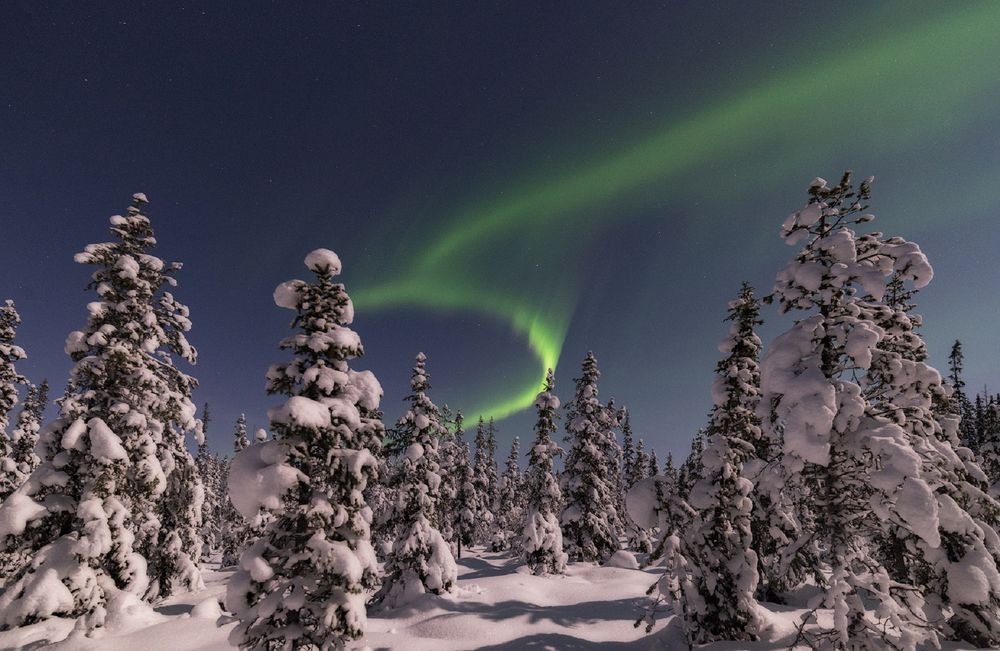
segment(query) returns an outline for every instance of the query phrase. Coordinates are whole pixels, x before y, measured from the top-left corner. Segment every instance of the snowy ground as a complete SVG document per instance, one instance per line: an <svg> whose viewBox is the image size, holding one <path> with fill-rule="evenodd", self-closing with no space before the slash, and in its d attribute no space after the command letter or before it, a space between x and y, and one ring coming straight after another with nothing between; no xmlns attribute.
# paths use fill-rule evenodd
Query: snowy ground
<svg viewBox="0 0 1000 651"><path fill-rule="evenodd" d="M368 635L356 645L357 649L416 651L446 651L464 649L513 650L687 650L679 627L667 613L650 634L632 626L646 602L643 591L656 579L656 571L573 563L565 577L535 577L508 555L474 550L459 561L459 590L453 597L426 597L409 607L370 614ZM232 648L227 639L233 620L219 610L215 599L221 600L230 571L208 571L205 576L206 590L175 596L156 606L152 612L138 603L128 615L110 623L109 630L96 640L73 634L71 621L57 620L0 633L0 649L40 649L120 651L194 651ZM788 648L794 637L794 620L801 610L777 606L762 613L767 623L766 641L755 643L724 643L703 647L715 651L768 651ZM944 648L959 651L969 647L952 646Z"/></svg>

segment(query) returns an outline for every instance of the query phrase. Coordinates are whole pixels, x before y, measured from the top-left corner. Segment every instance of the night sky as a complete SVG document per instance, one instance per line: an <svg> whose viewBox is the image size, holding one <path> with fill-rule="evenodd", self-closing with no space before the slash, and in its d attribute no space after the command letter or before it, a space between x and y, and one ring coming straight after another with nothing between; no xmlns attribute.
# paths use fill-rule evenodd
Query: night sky
<svg viewBox="0 0 1000 651"><path fill-rule="evenodd" d="M1000 3L571 2L285 3L25 3L6 3L0 13L0 297L14 298L23 320L18 340L30 356L18 368L36 382L46 376L60 394L71 363L62 350L65 336L86 323L88 268L71 260L86 244L109 239L107 217L124 211L133 192L147 192L160 257L185 263L175 295L192 309L191 341L199 350L197 403L211 403L210 443L219 451L230 450L232 424L242 410L253 427L266 426L265 371L287 356L277 348L292 314L273 305L272 289L285 279L309 277L301 260L314 247L338 251L367 355L353 366L374 371L384 386L387 423L399 417L415 353L426 352L435 401L475 414L512 415L499 423L502 452L515 434L529 440L534 414L522 409L539 388L545 365L556 365L557 393L568 401L583 355L593 349L602 370L602 397L630 407L635 432L660 452L682 455L706 417L727 302L747 279L764 295L793 251L776 234L785 216L805 203L807 184L817 174L834 181L848 167L862 177L875 174L874 228L918 241L935 265L936 279L917 298L934 364L942 369L954 338L965 344L967 385L998 390L1000 136ZM789 322L765 307L765 344Z"/></svg>

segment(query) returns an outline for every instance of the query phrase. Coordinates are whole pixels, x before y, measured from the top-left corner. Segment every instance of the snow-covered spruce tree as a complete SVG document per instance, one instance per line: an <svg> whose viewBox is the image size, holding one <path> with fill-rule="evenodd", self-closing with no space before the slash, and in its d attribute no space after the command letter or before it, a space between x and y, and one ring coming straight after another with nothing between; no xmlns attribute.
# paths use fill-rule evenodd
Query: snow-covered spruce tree
<svg viewBox="0 0 1000 651"><path fill-rule="evenodd" d="M961 444L979 454L980 444L977 435L975 412L972 403L965 392L965 383L962 378L964 362L964 355L961 342L957 339L953 344L948 357L949 365L949 382L952 389L951 402L953 412L960 417L959 434Z"/></svg>
<svg viewBox="0 0 1000 651"><path fill-rule="evenodd" d="M470 450L467 442L460 439L458 446L458 453L453 471L457 482L453 509L450 514L453 524L457 557L461 558L462 548L474 545L477 522L475 515L481 511L480 505L482 501L476 487L475 476L470 457Z"/></svg>
<svg viewBox="0 0 1000 651"><path fill-rule="evenodd" d="M234 501L229 496L227 470L223 486L220 525L221 566L226 567L235 565L239 562L240 556L252 537L252 527L251 522L244 518L234 505ZM234 457L250 446L247 430L245 414L241 413L234 426L233 435L233 447ZM258 517L258 513L253 515L254 519ZM262 523L258 522L258 528Z"/></svg>
<svg viewBox="0 0 1000 651"><path fill-rule="evenodd" d="M626 408L622 420L622 459L621 476L622 492L626 493L636 479L636 474L635 470L637 459L637 455L634 438L631 427L630 420L630 416Z"/></svg>
<svg viewBox="0 0 1000 651"><path fill-rule="evenodd" d="M876 317L892 274L918 288L928 284L933 272L917 244L877 233L859 235L847 226L871 221L872 216L864 213L870 194L870 178L855 192L848 172L834 188L819 178L810 185L808 205L785 220L781 236L791 245L805 240L805 245L777 279L772 299L778 301L782 311L805 310L812 312L777 338L761 364L762 391L761 404L769 407L765 425L782 440L781 467L786 478L795 478L808 494L817 519L803 532L818 542L819 561L829 576L822 603L833 611L832 627L815 635L836 648L913 648L923 641L936 642L935 625L924 617L924 596L919 586L892 581L889 570L870 549L871 542L892 532L920 538L929 548L941 547L934 493L922 471L917 442L898 421L899 410L908 406L905 392L883 401L865 389L879 376L871 365L881 357L879 346L888 336ZM894 393L901 376L886 383L882 394ZM889 369L893 377L900 369Z"/></svg>
<svg viewBox="0 0 1000 651"><path fill-rule="evenodd" d="M21 320L13 301L8 299L0 309L0 433L5 433L9 420L9 414L18 401L18 386L26 383L25 378L16 372L16 362L26 358L23 348L14 344L17 328L20 324Z"/></svg>
<svg viewBox="0 0 1000 651"><path fill-rule="evenodd" d="M505 463L505 469L498 483L498 498L496 502L496 513L497 523L492 542L492 551L503 551L520 544L519 536L522 522L525 497L523 490L524 481L519 464L520 451L519 438L514 436L510 453Z"/></svg>
<svg viewBox="0 0 1000 651"><path fill-rule="evenodd" d="M10 466L5 463L3 469L6 477L9 471L13 479L13 488L20 486L39 464L40 460L34 450L37 443L44 411L47 405L49 388L47 380L40 385L29 385L28 393L15 425L10 434ZM8 495L0 490L0 502Z"/></svg>
<svg viewBox="0 0 1000 651"><path fill-rule="evenodd" d="M633 468L628 481L629 487L645 478L649 477L650 456L645 449L644 439L640 438L636 444L635 461Z"/></svg>
<svg viewBox="0 0 1000 651"><path fill-rule="evenodd" d="M614 507L614 520L613 525L616 531L621 534L628 530L625 502L625 494L622 488L622 475L623 453L617 438L617 430L620 429L627 412L624 408L619 408L612 396L605 407L607 413L606 417L608 425L602 453L607 460L606 472L609 482L613 489ZM658 474L658 468L654 473Z"/></svg>
<svg viewBox="0 0 1000 651"><path fill-rule="evenodd" d="M575 380L576 387L574 399L567 407L567 440L570 445L560 483L565 505L560 516L565 550L573 561L604 561L619 548L615 502L616 487L610 482L607 472L608 460L604 454L611 425L605 407L599 402L597 382L600 375L594 355L589 351L583 363L581 377Z"/></svg>
<svg viewBox="0 0 1000 651"><path fill-rule="evenodd" d="M18 401L19 385L27 384L26 379L17 372L15 363L26 358L24 350L13 343L21 320L13 301L8 299L0 309L0 502L18 487L24 478L17 470L17 466L13 458L13 446L7 431L10 413Z"/></svg>
<svg viewBox="0 0 1000 651"><path fill-rule="evenodd" d="M201 417L203 437L198 446L197 453L195 460L198 473L204 489L204 499L202 511L202 522L203 556L218 548L221 541L219 517L221 513L219 506L219 495L217 491L219 483L217 475L218 469L215 457L211 452L208 445L208 426L211 421L209 406L206 402L202 409Z"/></svg>
<svg viewBox="0 0 1000 651"><path fill-rule="evenodd" d="M485 545L490 543L497 524L494 512L494 500L496 496L497 468L495 458L495 437L492 447L490 443L490 431L492 427L492 418L489 429L480 415L474 440L475 446L475 452L473 468L477 498L475 515L476 527L474 538L476 543Z"/></svg>
<svg viewBox="0 0 1000 651"><path fill-rule="evenodd" d="M925 602L924 617L947 637L980 646L997 646L1000 641L1000 575L996 570L1000 557L1000 538L996 533L1000 504L986 495L986 479L971 451L959 445L957 414L947 412L961 406L949 400L949 391L938 372L925 363L928 352L918 332L922 318L910 312L915 306L909 302L916 290L902 291L891 282L884 300L869 307L871 318L883 331L866 378L865 395L880 417L902 429L919 459L920 475L934 493L934 500L916 500L911 495L902 507L883 515L884 506L875 502L875 513L888 522L889 535L880 541L882 557L892 579L919 588ZM924 511L937 530L915 530L911 524L913 509Z"/></svg>
<svg viewBox="0 0 1000 651"><path fill-rule="evenodd" d="M245 414L241 413L234 427L234 433L233 448L234 454L237 454L248 447L249 447L250 443L247 432L246 418Z"/></svg>
<svg viewBox="0 0 1000 651"><path fill-rule="evenodd" d="M526 501L522 548L525 561L534 574L561 574L565 571L567 556L563 550L562 533L558 517L561 507L562 495L553 469L555 457L561 455L561 450L551 437L557 430L556 422L558 418L559 400L554 393L554 375L552 369L548 369L544 385L535 402L537 414L534 442L528 453L529 460L525 484L526 490Z"/></svg>
<svg viewBox="0 0 1000 651"><path fill-rule="evenodd" d="M626 500L630 518L641 528L648 531L659 531L659 541L647 558L646 566L660 560L664 573L645 592L653 597L644 613L635 623L636 628L644 623L647 632L651 631L661 606L670 608L675 612L679 612L681 603L681 586L686 581L687 563L682 548L683 532L687 530L694 516L693 510L677 493L675 482L663 475L655 475L639 481L629 491Z"/></svg>
<svg viewBox="0 0 1000 651"><path fill-rule="evenodd" d="M755 453L754 442L762 436L756 412L759 393L758 357L762 345L754 327L760 323L758 304L749 285L744 283L738 298L730 304L727 320L732 322L729 338L719 348L728 354L717 364L713 395L713 406L706 445L701 457L701 477L692 488L687 501L697 513L685 534L683 548L689 566L683 589L683 608L686 636L691 645L723 640L753 641L758 638L760 623L754 594L758 582L757 557L751 546L752 482L743 476L743 463Z"/></svg>
<svg viewBox="0 0 1000 651"><path fill-rule="evenodd" d="M0 483L8 493L0 493L0 502L25 482L35 468L39 465L40 459L34 451L42 417L47 402L48 382L44 381L40 386L29 385L28 394L20 412L15 426L10 433L10 444L6 449L5 455L0 457ZM30 560L30 552L26 550L18 551L6 551L0 544L0 580Z"/></svg>
<svg viewBox="0 0 1000 651"><path fill-rule="evenodd" d="M984 408L985 412L980 436L981 446L979 458L983 470L987 476L990 487L990 494L995 498L1000 497L1000 399L996 396L991 396Z"/></svg>
<svg viewBox="0 0 1000 651"><path fill-rule="evenodd" d="M686 499L691 489L698 480L702 477L701 456L705 447L706 437L706 428L700 428L692 440L691 450L686 460L682 463L678 473L678 489L682 498ZM649 474L657 474L658 469Z"/></svg>
<svg viewBox="0 0 1000 651"><path fill-rule="evenodd" d="M649 464L647 470L647 476L654 476L659 474L659 465L657 453L654 449L649 452Z"/></svg>
<svg viewBox="0 0 1000 651"><path fill-rule="evenodd" d="M168 428L164 433L164 444L161 451L161 462L166 473L166 487L155 507L160 528L146 553L150 583L147 594L150 599L168 596L173 592L177 583L190 590L195 590L204 588L199 568L204 546L202 535L203 523L204 487L193 458L184 445L184 432L178 429ZM200 430L195 436L200 445Z"/></svg>
<svg viewBox="0 0 1000 651"><path fill-rule="evenodd" d="M292 280L275 289L275 304L297 312L291 326L298 330L279 344L282 349L293 351L291 361L273 365L267 372L267 393L288 396L284 404L268 412L274 440L245 448L234 460L230 478L231 497L244 516L252 519L262 506L274 512L257 540L242 553L239 569L227 587L226 605L241 621L230 634L230 642L251 649L339 649L363 635L366 627L364 592L377 581L377 563L370 541L371 512L362 495L368 482L375 480L377 462L371 451L377 450L385 430L377 415L382 390L372 373L353 371L347 362L364 354L359 336L348 327L353 320L354 307L342 283L333 282L341 270L341 262L334 252L320 248L306 255L305 265L315 276L311 282ZM269 484L262 478L273 478L272 490L254 489Z"/></svg>
<svg viewBox="0 0 1000 651"><path fill-rule="evenodd" d="M664 464L664 468L663 473L670 485L676 487L679 481L678 470L675 465L672 452L668 452L667 458Z"/></svg>
<svg viewBox="0 0 1000 651"><path fill-rule="evenodd" d="M457 579L457 568L449 547L437 528L437 504L440 497L440 486L438 441L445 431L440 422L438 409L426 393L430 386L423 353L418 353L411 379L411 393L408 397L409 408L397 424L396 431L401 440L407 443L399 468L399 484L390 517L399 533L385 566L383 585L373 601L391 607L402 605L417 595L426 593L439 594L450 592Z"/></svg>
<svg viewBox="0 0 1000 651"><path fill-rule="evenodd" d="M455 511L455 502L457 498L461 471L459 467L459 460L462 437L451 429L454 425L454 419L446 405L441 410L441 422L445 430L438 443L439 449L441 484L436 517L442 537L450 544L453 550L457 551L455 524L453 515ZM457 418L462 419L460 411ZM460 419L458 429L462 428Z"/></svg>
<svg viewBox="0 0 1000 651"><path fill-rule="evenodd" d="M141 211L147 197L137 193L126 215L111 217L111 230L117 241L90 245L74 259L97 267L89 287L97 291L98 299L88 305L89 319L86 329L69 334L65 349L75 363L66 397L61 402L59 418L42 430L38 447L44 459L19 491L0 506L0 538L10 547L30 555L32 560L13 575L0 599L0 627L11 627L53 616L84 617L83 627L90 629L103 625L109 604L124 592L142 596L149 585L147 559L161 529L158 505L168 487L170 463L180 453L173 445L183 445L182 433L196 429L195 410L189 396L195 381L173 365L172 354L193 363L197 355L183 334L191 327L187 310L163 286L176 283L170 275L180 264L168 266L147 252L156 243L149 220Z"/></svg>
<svg viewBox="0 0 1000 651"><path fill-rule="evenodd" d="M645 477L645 472L637 473L637 465L640 461L636 449L630 422L630 416L627 409L623 409L620 418L623 442L621 448L621 461L618 493L620 497L618 507L622 530L627 533L629 547L641 553L647 553L651 551L652 547L649 533L636 525L629 515L625 506L625 499L628 491L634 483ZM648 458L641 462L648 465Z"/></svg>

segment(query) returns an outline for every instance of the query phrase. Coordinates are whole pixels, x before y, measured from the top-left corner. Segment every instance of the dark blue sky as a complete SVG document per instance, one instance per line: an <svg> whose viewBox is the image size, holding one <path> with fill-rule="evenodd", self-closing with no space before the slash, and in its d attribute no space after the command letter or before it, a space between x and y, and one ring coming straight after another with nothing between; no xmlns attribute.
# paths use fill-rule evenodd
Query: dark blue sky
<svg viewBox="0 0 1000 651"><path fill-rule="evenodd" d="M846 3L820 9L800 3L359 3L144 4L51 5L23 2L5 6L0 24L0 224L4 233L0 293L15 299L24 321L19 338L31 358L19 367L34 380L48 377L59 394L70 364L61 348L67 333L84 325L88 270L71 259L85 244L107 239L107 217L124 210L133 191L146 192L162 258L185 262L176 296L192 308L191 342L199 348L197 401L212 403L212 446L228 450L232 423L242 410L254 426L266 425L263 377L291 318L270 299L274 285L306 273L301 260L311 248L328 247L340 253L367 355L354 366L375 370L385 390L387 421L399 416L414 353L427 352L436 401L471 410L503 402L537 383L543 370L526 340L529 321L549 334L542 348L560 356L556 391L566 400L586 350L594 350L604 374L601 394L631 407L636 431L661 452L681 454L705 417L725 306L745 278L765 293L791 251L776 236L781 220L804 202L806 185L816 174L834 178L846 167L878 177L873 205L880 229L918 241L930 255L937 279L918 298L933 361L940 368L953 338L965 342L969 386L997 385L997 197L1000 151L999 12L994 4L935 5ZM530 436L531 414L521 413L501 422L501 443ZM783 322L765 308L765 343Z"/></svg>

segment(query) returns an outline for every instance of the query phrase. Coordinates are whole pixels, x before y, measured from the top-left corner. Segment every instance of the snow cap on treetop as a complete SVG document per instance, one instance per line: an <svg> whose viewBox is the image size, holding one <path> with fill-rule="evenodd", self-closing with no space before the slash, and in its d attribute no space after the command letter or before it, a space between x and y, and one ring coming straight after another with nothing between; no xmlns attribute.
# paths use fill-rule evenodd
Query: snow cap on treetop
<svg viewBox="0 0 1000 651"><path fill-rule="evenodd" d="M337 254L330 250L323 248L312 251L305 258L305 265L312 271L320 274L325 273L331 276L335 276L340 274L342 267L341 262Z"/></svg>
<svg viewBox="0 0 1000 651"><path fill-rule="evenodd" d="M147 196L142 192L133 194L133 200L139 203L149 203Z"/></svg>

